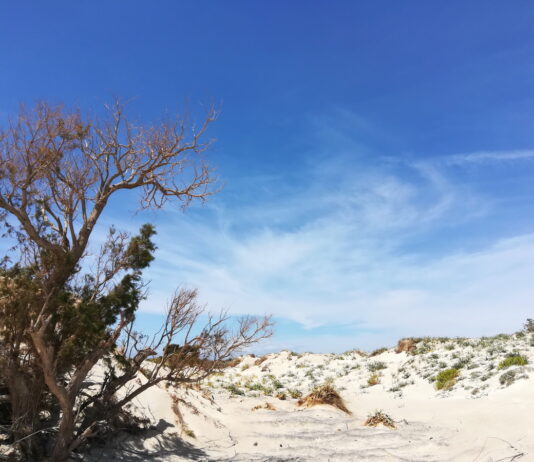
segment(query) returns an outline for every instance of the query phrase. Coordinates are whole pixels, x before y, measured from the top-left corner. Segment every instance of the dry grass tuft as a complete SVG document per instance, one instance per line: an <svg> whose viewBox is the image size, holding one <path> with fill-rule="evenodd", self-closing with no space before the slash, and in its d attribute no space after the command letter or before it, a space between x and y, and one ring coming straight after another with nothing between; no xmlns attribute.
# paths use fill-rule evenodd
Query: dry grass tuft
<svg viewBox="0 0 534 462"><path fill-rule="evenodd" d="M237 366L242 362L242 358L236 358L229 360L224 364L224 368L232 368Z"/></svg>
<svg viewBox="0 0 534 462"><path fill-rule="evenodd" d="M268 357L267 356L263 356L255 360L254 365L257 366L261 365L264 361L268 359Z"/></svg>
<svg viewBox="0 0 534 462"><path fill-rule="evenodd" d="M384 347L377 349L371 352L369 355L371 357L377 356L388 351L388 348Z"/></svg>
<svg viewBox="0 0 534 462"><path fill-rule="evenodd" d="M259 409L264 409L268 410L275 411L276 409L273 405L267 402L262 405L258 405L252 408L252 411L261 410Z"/></svg>
<svg viewBox="0 0 534 462"><path fill-rule="evenodd" d="M382 411L377 411L373 414L368 416L368 417L364 424L366 426L376 427L380 424L392 429L396 429L395 423L394 423L393 419Z"/></svg>
<svg viewBox="0 0 534 462"><path fill-rule="evenodd" d="M403 352L413 352L416 348L416 342L414 339L410 338L403 338L405 339L400 339L396 348L395 351L397 354Z"/></svg>
<svg viewBox="0 0 534 462"><path fill-rule="evenodd" d="M297 404L300 406L310 407L321 404L331 405L350 415L352 414L347 408L343 400L331 384L326 384L316 388L309 394L305 397L298 400Z"/></svg>
<svg viewBox="0 0 534 462"><path fill-rule="evenodd" d="M368 357L369 355L368 353L362 350L356 349L352 349L354 350L350 350L346 353L351 353L359 355L361 357Z"/></svg>
<svg viewBox="0 0 534 462"><path fill-rule="evenodd" d="M374 386L380 383L380 377L378 374L374 374L369 377L367 382L368 384L368 386Z"/></svg>

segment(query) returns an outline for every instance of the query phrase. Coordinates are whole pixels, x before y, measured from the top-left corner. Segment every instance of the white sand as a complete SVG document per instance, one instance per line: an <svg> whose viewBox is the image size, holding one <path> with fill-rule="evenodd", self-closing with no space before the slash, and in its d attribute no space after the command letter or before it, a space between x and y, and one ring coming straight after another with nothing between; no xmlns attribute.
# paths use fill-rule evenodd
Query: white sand
<svg viewBox="0 0 534 462"><path fill-rule="evenodd" d="M113 449L91 451L100 460L143 460L180 461L189 460L262 461L460 461L480 462L499 461L534 461L534 347L530 346L534 335L524 337L496 338L485 340L455 340L418 343L420 354L395 353L391 350L373 357L365 357L353 351L342 355L292 354L286 351L269 355L261 365L253 365L259 359L247 355L239 365L211 378L198 390L156 388L140 396L138 403L159 427L147 437L136 436L114 441ZM330 378L353 414L348 415L328 405L301 409L287 394L299 391L305 394ZM438 371L463 363L458 381L450 391L438 391L430 380ZM367 415L381 409L396 421L397 429L364 427ZM498 369L498 362L514 352L528 357L529 365ZM179 405L186 426L179 423L173 410L171 395L184 399ZM380 384L367 386L372 369L377 368ZM501 384L500 379L504 373L515 375L511 384ZM272 403L276 410L263 409L252 411L253 406ZM276 399L276 393L286 393L287 400Z"/></svg>

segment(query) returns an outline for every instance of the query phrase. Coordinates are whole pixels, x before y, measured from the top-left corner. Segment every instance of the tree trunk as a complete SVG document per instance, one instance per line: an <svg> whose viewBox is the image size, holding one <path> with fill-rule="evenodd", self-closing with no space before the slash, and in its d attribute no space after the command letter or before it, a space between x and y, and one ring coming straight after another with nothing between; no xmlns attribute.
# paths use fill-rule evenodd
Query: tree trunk
<svg viewBox="0 0 534 462"><path fill-rule="evenodd" d="M71 407L68 409L64 409L61 416L60 425L56 436L53 450L50 458L50 462L64 462L69 458L71 445L73 440L74 426L74 415Z"/></svg>
<svg viewBox="0 0 534 462"><path fill-rule="evenodd" d="M42 459L43 453L42 434L37 433L40 429L39 415L40 405L44 388L44 382L37 377L28 378L20 371L16 365L11 364L6 371L6 376L11 405L11 426L14 440L18 445L23 454L30 460L37 460Z"/></svg>

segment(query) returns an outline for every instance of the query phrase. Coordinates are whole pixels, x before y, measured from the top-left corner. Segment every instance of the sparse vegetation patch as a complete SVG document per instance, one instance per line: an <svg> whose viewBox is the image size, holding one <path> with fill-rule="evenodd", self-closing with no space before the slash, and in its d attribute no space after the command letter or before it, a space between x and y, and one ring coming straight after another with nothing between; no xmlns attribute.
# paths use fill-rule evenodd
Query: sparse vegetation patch
<svg viewBox="0 0 534 462"><path fill-rule="evenodd" d="M367 367L370 372L375 372L387 368L387 365L383 362L379 361L375 361L368 364Z"/></svg>
<svg viewBox="0 0 534 462"><path fill-rule="evenodd" d="M374 374L369 377L367 382L368 386L372 386L376 385L380 383L380 377L378 374Z"/></svg>
<svg viewBox="0 0 534 462"><path fill-rule="evenodd" d="M525 356L519 355L512 355L503 360L499 363L498 368L499 370L507 368L513 366L524 366L529 363L528 362L527 358Z"/></svg>
<svg viewBox="0 0 534 462"><path fill-rule="evenodd" d="M252 410L253 411L264 409L267 410L275 411L276 409L273 405L267 402L262 405L258 405L253 407Z"/></svg>
<svg viewBox="0 0 534 462"><path fill-rule="evenodd" d="M378 410L373 414L369 415L367 419L364 424L366 426L376 427L381 424L387 427L392 429L396 429L395 423L391 417L382 411Z"/></svg>
<svg viewBox="0 0 534 462"><path fill-rule="evenodd" d="M308 395L298 401L298 406L309 407L322 404L333 406L350 415L352 414L346 406L342 398L331 384L326 384L316 388Z"/></svg>
<svg viewBox="0 0 534 462"><path fill-rule="evenodd" d="M458 369L453 368L447 369L442 371L437 374L436 379L436 390L448 390L452 388L456 383L459 373Z"/></svg>

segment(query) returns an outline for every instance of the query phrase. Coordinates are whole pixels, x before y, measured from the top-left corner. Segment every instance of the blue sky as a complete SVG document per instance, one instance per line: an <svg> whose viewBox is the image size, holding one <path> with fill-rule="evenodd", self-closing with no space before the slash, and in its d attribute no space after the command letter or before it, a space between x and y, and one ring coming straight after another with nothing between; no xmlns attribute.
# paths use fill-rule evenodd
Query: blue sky
<svg viewBox="0 0 534 462"><path fill-rule="evenodd" d="M277 334L260 348L329 351L377 347L408 335L482 335L517 330L534 309L534 7L531 2L325 1L229 1L87 2L3 2L0 8L0 118L3 122L22 103L45 99L97 112L115 96L133 99L128 110L137 121L152 122L162 115L187 108L197 117L210 104L220 105L221 115L209 134L218 140L209 155L225 188L207 204L183 212L170 206L163 212L134 215L134 200L113 204L103 223L131 229L148 220L158 227L158 257L150 271L151 293L138 319L149 329L159 322L167 299L177 285L199 287L202 300L213 310L225 308L235 315L272 313L278 321Z"/></svg>

